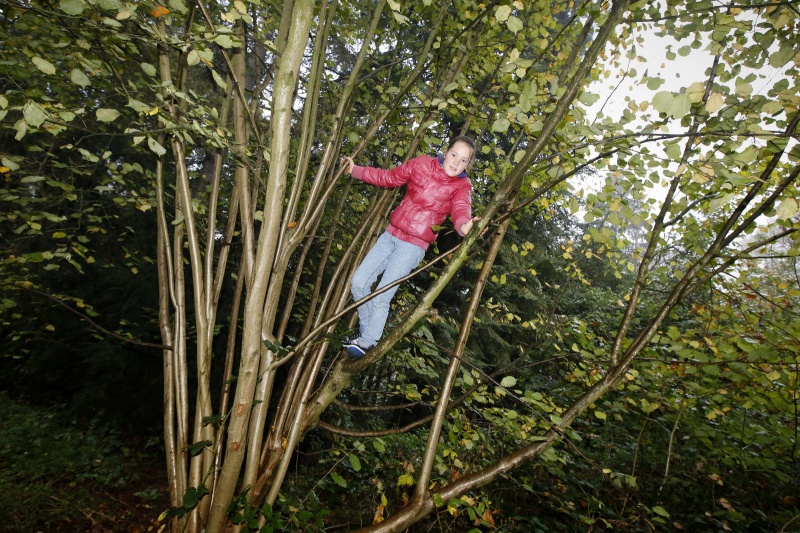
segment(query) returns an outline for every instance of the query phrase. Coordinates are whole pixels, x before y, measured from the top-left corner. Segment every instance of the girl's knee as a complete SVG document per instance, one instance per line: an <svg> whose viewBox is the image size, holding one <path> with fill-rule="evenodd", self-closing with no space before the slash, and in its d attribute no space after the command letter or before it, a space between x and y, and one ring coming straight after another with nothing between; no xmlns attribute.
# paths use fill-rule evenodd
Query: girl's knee
<svg viewBox="0 0 800 533"><path fill-rule="evenodd" d="M354 276L351 282L351 287L350 291L354 298L357 300L361 299L369 293L369 288L366 284L366 280L362 280Z"/></svg>

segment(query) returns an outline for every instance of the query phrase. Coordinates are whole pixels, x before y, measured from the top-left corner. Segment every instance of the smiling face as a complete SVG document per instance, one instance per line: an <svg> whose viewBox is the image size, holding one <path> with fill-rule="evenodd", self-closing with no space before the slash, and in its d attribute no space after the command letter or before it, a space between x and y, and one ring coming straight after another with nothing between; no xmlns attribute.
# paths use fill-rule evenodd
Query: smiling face
<svg viewBox="0 0 800 533"><path fill-rule="evenodd" d="M444 160L442 164L442 168L447 175L451 177L456 177L463 173L467 168L472 157L472 148L464 142L458 141L451 146L444 155Z"/></svg>

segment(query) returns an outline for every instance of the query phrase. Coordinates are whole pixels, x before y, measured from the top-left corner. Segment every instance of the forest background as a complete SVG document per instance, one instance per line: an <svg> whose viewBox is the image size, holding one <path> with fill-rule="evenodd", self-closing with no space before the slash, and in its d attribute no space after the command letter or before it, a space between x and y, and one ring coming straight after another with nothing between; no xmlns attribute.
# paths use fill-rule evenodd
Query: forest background
<svg viewBox="0 0 800 533"><path fill-rule="evenodd" d="M11 531L132 530L131 507L150 517L135 527L188 531L588 531L593 530L800 531L797 449L800 360L798 233L800 14L798 2L642 1L324 1L142 2L115 0L3 1L0 52L0 287L2 415L0 514ZM447 224L421 267L399 288L388 331L375 350L356 363L341 355L341 338L356 325L347 282L403 191L382 191L345 177L340 158L388 168L420 153L433 154L459 133L473 136L480 146L471 175L479 225L462 241ZM705 72L667 79L659 73L689 57L707 60ZM653 34L665 41L665 64L649 63L638 51Z"/></svg>

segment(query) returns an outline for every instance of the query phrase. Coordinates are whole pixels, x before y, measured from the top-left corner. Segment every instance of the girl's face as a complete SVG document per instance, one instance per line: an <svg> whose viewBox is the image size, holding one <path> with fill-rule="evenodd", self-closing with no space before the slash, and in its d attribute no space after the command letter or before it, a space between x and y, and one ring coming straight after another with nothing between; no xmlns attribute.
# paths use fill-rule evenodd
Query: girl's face
<svg viewBox="0 0 800 533"><path fill-rule="evenodd" d="M442 166L445 173L450 177L456 177L463 173L467 168L472 156L472 148L465 143L460 141L455 143L444 155L444 159Z"/></svg>

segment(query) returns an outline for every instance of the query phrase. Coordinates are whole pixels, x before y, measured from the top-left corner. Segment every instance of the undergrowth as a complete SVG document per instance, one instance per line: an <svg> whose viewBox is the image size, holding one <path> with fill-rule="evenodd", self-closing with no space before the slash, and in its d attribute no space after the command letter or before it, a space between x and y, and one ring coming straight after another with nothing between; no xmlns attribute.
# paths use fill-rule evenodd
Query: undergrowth
<svg viewBox="0 0 800 533"><path fill-rule="evenodd" d="M3 522L0 526L4 531L51 531L57 523L95 522L93 516L101 512L97 509L98 493L122 488L136 480L138 470L132 465L141 459L124 446L118 435L111 429L94 425L80 428L75 423L61 417L58 410L32 406L10 399L7 394L0 393L0 513Z"/></svg>

